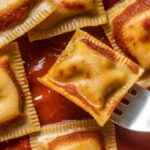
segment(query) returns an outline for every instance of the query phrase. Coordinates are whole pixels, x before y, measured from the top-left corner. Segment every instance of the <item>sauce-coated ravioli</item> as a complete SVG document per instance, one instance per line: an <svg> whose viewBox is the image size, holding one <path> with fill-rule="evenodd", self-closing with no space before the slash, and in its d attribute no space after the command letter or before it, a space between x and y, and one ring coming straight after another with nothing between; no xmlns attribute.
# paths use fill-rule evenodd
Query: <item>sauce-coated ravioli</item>
<svg viewBox="0 0 150 150"><path fill-rule="evenodd" d="M104 150L104 147L101 136L98 132L94 131L96 132L84 131L86 132L76 132L69 134L61 136L48 143L48 149L50 150L54 149L53 150L83 150L83 149L90 150L92 147L92 150Z"/></svg>
<svg viewBox="0 0 150 150"><path fill-rule="evenodd" d="M23 117L21 103L22 105L23 99L22 94L16 79L9 65L9 63L7 57L2 56L1 58L0 56L0 125L2 126L7 125L14 120L16 120L20 118L21 117Z"/></svg>
<svg viewBox="0 0 150 150"><path fill-rule="evenodd" d="M10 26L14 25L20 21L22 21L27 15L29 11L33 6L37 0L8 0L2 1L4 0L0 0L0 30L3 30Z"/></svg>
<svg viewBox="0 0 150 150"><path fill-rule="evenodd" d="M146 69L150 69L150 58L149 60L150 54L150 48L149 50L150 44L150 1L148 0L137 0L136 2L130 5L122 12L113 19L113 26L112 24L113 30L113 35L116 41L117 45L127 54L135 58L140 65L144 68Z"/></svg>
<svg viewBox="0 0 150 150"><path fill-rule="evenodd" d="M90 11L94 10L96 8L94 0L79 0L81 1L75 0L52 0L52 1L56 6L56 10L43 22L37 27L37 30L41 30L41 29L45 30L48 29L53 26L56 25L61 22L61 21L70 17L75 17L77 15L83 14Z"/></svg>
<svg viewBox="0 0 150 150"><path fill-rule="evenodd" d="M50 87L66 97L90 113L97 121L100 125L104 125L104 124L108 119L112 112L115 107L125 94L128 90L136 81L143 71L140 67L125 57L115 52L110 48L96 39L84 32L79 29L72 38L67 47L62 53L56 62L49 71L46 75L39 79L40 82L49 87Z"/></svg>

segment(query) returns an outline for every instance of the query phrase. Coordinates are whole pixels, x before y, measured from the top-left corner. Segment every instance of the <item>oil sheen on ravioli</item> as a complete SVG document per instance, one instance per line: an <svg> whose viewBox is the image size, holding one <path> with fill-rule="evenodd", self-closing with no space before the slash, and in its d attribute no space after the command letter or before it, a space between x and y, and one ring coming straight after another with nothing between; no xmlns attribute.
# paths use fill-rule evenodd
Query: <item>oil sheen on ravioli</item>
<svg viewBox="0 0 150 150"><path fill-rule="evenodd" d="M20 94L16 85L15 81L14 76L9 65L7 57L0 57L0 125L6 125L14 120L15 120L21 116L20 107Z"/></svg>
<svg viewBox="0 0 150 150"><path fill-rule="evenodd" d="M116 54L112 49L102 43L86 33L80 30L78 30L73 37L69 43L67 47L62 53L56 62L49 71L46 75L39 79L40 82L47 86L52 88L72 101L93 115L101 125L107 120L116 105L121 99L132 85L133 85L140 75L141 73L140 67L134 63L119 55L119 53Z"/></svg>
<svg viewBox="0 0 150 150"><path fill-rule="evenodd" d="M114 35L117 43L120 47L123 50L130 55L135 58L140 65L145 69L150 69L150 24L150 1L148 0L137 0L137 2L128 7L125 11L116 18L114 20ZM131 15L128 14L131 13ZM132 14L131 12L132 10Z"/></svg>
<svg viewBox="0 0 150 150"><path fill-rule="evenodd" d="M104 142L103 144L102 139L99 133L98 132L90 131L92 132L88 131L84 131L86 132L75 132L67 135L61 136L48 143L48 148L44 150L91 150L92 147L92 150L104 150Z"/></svg>

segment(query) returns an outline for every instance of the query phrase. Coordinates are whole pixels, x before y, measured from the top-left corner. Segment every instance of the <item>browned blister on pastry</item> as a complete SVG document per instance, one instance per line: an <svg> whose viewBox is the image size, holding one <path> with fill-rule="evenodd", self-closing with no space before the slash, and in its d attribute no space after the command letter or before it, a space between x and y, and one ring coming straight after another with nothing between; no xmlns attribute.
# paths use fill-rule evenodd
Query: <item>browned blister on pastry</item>
<svg viewBox="0 0 150 150"><path fill-rule="evenodd" d="M31 146L33 150L81 150L85 149L87 150L92 148L92 150L117 150L116 146L115 135L114 125L111 123L107 124L105 128L100 128L94 121L89 119L90 120L74 121L66 123L56 124L58 125L47 126L43 127L41 133L35 134L30 136L30 140Z"/></svg>
<svg viewBox="0 0 150 150"><path fill-rule="evenodd" d="M0 48L5 45L12 41L21 36L30 30L41 22L53 12L55 8L51 1L47 0L4 0L6 1L0 0Z"/></svg>
<svg viewBox="0 0 150 150"><path fill-rule="evenodd" d="M13 122L14 122L21 119L22 118L23 120L23 109L22 105L24 101L24 96L21 90L21 88L17 81L13 72L9 64L8 58L7 56L4 56L0 57L0 127L5 126L3 127L7 126Z"/></svg>
<svg viewBox="0 0 150 150"><path fill-rule="evenodd" d="M142 67L147 70L149 70L150 68L150 48L149 50L150 44L150 1L148 0L126 0L126 1L119 4L115 6L112 9L108 10L109 23L109 27L107 27L111 29L108 32L108 36L111 42L115 49L121 49L124 53L135 61Z"/></svg>
<svg viewBox="0 0 150 150"><path fill-rule="evenodd" d="M38 118L34 107L32 101L31 94L29 88L27 79L25 73L23 64L17 43L15 42L14 42L0 49L0 142L3 141L19 137L31 133L36 132L40 130L40 126Z"/></svg>
<svg viewBox="0 0 150 150"><path fill-rule="evenodd" d="M105 24L107 21L106 15L104 11L103 5L101 0L56 0L52 0L56 7L56 10L44 21L38 26L34 28L30 33L29 31L29 37L30 41L32 41L42 39L49 38L53 36L74 30L78 27L94 26L101 24Z"/></svg>
<svg viewBox="0 0 150 150"><path fill-rule="evenodd" d="M130 60L119 53L117 53L103 43L86 33L80 30L77 30L66 48L59 57L55 64L51 67L47 74L40 78L39 77L39 81L46 86L51 88L59 93L63 95L73 102L81 107L92 115L101 126L103 126L110 116L116 106L126 93L129 89L137 80L141 75L143 71L139 66Z"/></svg>

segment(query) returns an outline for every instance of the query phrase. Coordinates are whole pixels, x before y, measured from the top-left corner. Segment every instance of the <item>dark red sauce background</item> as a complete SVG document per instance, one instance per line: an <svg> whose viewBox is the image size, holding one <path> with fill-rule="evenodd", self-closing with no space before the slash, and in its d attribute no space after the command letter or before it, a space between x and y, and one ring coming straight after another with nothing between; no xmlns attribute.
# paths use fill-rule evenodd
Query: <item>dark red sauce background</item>
<svg viewBox="0 0 150 150"><path fill-rule="evenodd" d="M45 125L67 120L73 120L87 118L91 116L87 113L77 106L69 101L67 99L53 91L47 88L42 85L37 81L37 77L44 75L53 63L54 63L58 56L65 47L73 34L73 32L56 37L46 40L29 43L26 35L18 40L22 56L25 63L25 68L29 82L32 95L33 99L40 121L41 125ZM150 150L150 133L138 133L126 130L120 127L116 126L116 135L118 147L118 150ZM0 150L31 150L29 143L28 135L20 138L1 143L0 144ZM96 27L92 27L83 29L87 31L91 34L95 36L102 41L109 45L108 41L100 26ZM114 5L119 0L104 0L105 8L108 8Z"/></svg>

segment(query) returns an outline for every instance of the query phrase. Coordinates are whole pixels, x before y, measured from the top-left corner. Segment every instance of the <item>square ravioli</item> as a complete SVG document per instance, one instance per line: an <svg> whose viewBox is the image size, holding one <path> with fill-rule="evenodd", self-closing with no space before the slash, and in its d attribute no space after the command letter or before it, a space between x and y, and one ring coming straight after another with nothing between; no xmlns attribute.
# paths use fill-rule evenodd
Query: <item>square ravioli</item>
<svg viewBox="0 0 150 150"><path fill-rule="evenodd" d="M118 47L128 56L137 62L141 66L145 69L148 70L150 69L150 58L149 60L150 54L150 50L149 52L150 46L150 1L148 0L127 0L115 6L112 9L108 10L108 14L110 30L110 35L112 36L112 40L110 37L110 41L111 41L114 48Z"/></svg>
<svg viewBox="0 0 150 150"><path fill-rule="evenodd" d="M56 8L52 14L45 20L28 33L29 38L30 42L37 40L45 39L68 32L73 31L77 28L80 28L90 26L96 26L102 24L106 24L107 22L107 17L105 12L104 9L102 0L52 0L52 2L55 6Z"/></svg>
<svg viewBox="0 0 150 150"><path fill-rule="evenodd" d="M18 45L16 42L14 42L9 44L1 49L0 50L0 142L20 137L40 130L40 124L34 106L32 102L32 99L27 80L23 64L23 60L22 60Z"/></svg>
<svg viewBox="0 0 150 150"><path fill-rule="evenodd" d="M6 1L0 0L0 48L4 46L13 41L19 37L20 37L30 30L36 26L49 16L55 9L55 7L52 3L51 1L47 0L4 0Z"/></svg>
<svg viewBox="0 0 150 150"><path fill-rule="evenodd" d="M143 72L142 68L121 54L114 51L106 45L85 32L80 30L77 30L66 48L59 57L54 65L50 69L47 74L40 78L39 77L39 81L46 86L51 88L59 93L63 95L76 104L81 107L92 115L102 127L108 119L119 102L134 83L136 82Z"/></svg>
<svg viewBox="0 0 150 150"><path fill-rule="evenodd" d="M52 0L52 1L56 7L56 10L43 22L39 25L37 29L40 30L45 30L50 28L51 27L56 25L61 22L61 21L71 17L75 17L74 18L78 15L93 11L95 8L96 10L96 5L95 1L91 0L79 0L81 1L77 0Z"/></svg>
<svg viewBox="0 0 150 150"><path fill-rule="evenodd" d="M92 150L117 150L117 148L115 136L115 127L113 123L109 122L108 122L104 128L99 127L99 126L94 120L90 119L86 120L64 122L59 124L43 126L41 130L41 132L31 135L30 136L30 141L32 150L90 150L92 147Z"/></svg>
<svg viewBox="0 0 150 150"><path fill-rule="evenodd" d="M23 93L22 94L21 88L17 80L16 79L14 74L9 64L8 57L6 56L1 56L0 59L0 98L1 96L0 105L0 127L8 125L12 122L19 120L24 117L23 112L23 107L22 109L23 100L25 99ZM12 111L9 111L10 110Z"/></svg>

